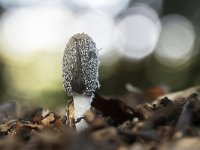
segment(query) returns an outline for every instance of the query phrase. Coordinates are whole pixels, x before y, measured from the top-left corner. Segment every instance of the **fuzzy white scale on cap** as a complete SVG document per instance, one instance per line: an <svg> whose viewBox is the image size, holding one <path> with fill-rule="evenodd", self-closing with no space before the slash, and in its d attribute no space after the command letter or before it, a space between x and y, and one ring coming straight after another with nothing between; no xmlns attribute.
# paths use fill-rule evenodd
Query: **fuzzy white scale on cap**
<svg viewBox="0 0 200 150"><path fill-rule="evenodd" d="M89 96L93 96L96 89L99 88L98 72L99 64L99 59L98 50L95 43L92 39L91 37L84 33L80 34L79 33L71 37L68 43L64 52L62 71L62 76L64 88L68 95L72 96L77 93Z"/></svg>
<svg viewBox="0 0 200 150"><path fill-rule="evenodd" d="M97 88L99 88L98 71L100 62L99 61L99 57L98 50L95 43L92 39L91 37L84 33L80 34L79 33L71 37L68 43L64 52L62 71L62 75L63 85L65 90L68 94L69 96L73 96L75 113L74 111L75 116L75 120L76 122L78 118L83 117L83 116L86 111L90 109L90 107L94 93ZM77 124L76 127L77 129Z"/></svg>

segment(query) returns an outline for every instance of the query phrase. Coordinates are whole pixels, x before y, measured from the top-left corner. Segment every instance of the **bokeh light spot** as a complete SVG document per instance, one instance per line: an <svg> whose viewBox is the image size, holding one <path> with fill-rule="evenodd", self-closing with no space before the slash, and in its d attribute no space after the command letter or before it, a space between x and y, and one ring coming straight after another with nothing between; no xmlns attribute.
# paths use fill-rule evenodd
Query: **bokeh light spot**
<svg viewBox="0 0 200 150"><path fill-rule="evenodd" d="M156 45L159 36L160 30L160 24L159 19L155 11L151 8L145 5L138 5L134 7L133 7L129 15L128 15L120 22L116 28L114 35L114 42L115 46L123 56L133 59L140 59L146 56L151 53L154 49Z"/></svg>
<svg viewBox="0 0 200 150"><path fill-rule="evenodd" d="M130 1L130 0L99 0L66 0L67 4L71 7L77 11L86 10L91 10L103 11L110 15L115 16L119 14L121 12L127 8Z"/></svg>
<svg viewBox="0 0 200 150"><path fill-rule="evenodd" d="M28 53L40 50L47 50L56 51L62 48L63 50L66 43L66 37L69 36L69 32L71 29L71 25L75 17L73 15L67 8L63 7L41 6L35 7L29 7L13 9L7 11L4 15L2 19L0 28L2 43L3 48L11 52L21 53Z"/></svg>
<svg viewBox="0 0 200 150"><path fill-rule="evenodd" d="M195 32L193 26L188 19L184 18L183 16L177 15L171 15L164 17L162 20L162 29L160 37L155 53L156 58L162 63L166 65L176 66L179 65L183 64L189 60L191 58L192 54L192 50L194 45L195 39Z"/></svg>

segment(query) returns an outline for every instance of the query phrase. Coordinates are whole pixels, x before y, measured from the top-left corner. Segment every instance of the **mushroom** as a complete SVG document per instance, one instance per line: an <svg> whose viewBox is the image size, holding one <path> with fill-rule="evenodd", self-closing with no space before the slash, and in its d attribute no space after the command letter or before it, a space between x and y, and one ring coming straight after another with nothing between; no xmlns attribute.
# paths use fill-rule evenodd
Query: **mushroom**
<svg viewBox="0 0 200 150"><path fill-rule="evenodd" d="M76 34L70 38L68 44L67 44L64 52L62 70L62 77L64 89L71 98L71 100L68 100L67 107L67 125L71 127L73 127L79 130L80 126L84 124L84 120L79 118L82 118L85 112L90 109L92 100L93 100L95 90L100 86L98 78L98 70L100 62L99 59L98 50L95 43L92 39L91 37L84 33L80 34L79 32L78 34ZM80 121L81 119L81 123L75 123Z"/></svg>

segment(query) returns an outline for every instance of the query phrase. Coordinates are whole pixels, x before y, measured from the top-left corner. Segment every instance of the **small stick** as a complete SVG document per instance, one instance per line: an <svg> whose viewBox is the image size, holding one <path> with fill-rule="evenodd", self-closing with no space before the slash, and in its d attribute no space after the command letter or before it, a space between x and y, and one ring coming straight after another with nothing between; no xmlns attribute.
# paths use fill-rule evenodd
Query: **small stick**
<svg viewBox="0 0 200 150"><path fill-rule="evenodd" d="M67 101L66 114L67 119L66 124L67 126L71 128L75 128L75 124L74 113L74 104L73 99L71 99Z"/></svg>

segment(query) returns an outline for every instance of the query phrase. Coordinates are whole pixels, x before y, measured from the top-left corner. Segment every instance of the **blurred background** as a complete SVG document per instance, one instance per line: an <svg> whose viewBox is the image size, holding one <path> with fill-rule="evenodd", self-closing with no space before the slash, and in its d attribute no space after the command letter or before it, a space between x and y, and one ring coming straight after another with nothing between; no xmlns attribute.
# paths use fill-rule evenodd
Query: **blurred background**
<svg viewBox="0 0 200 150"><path fill-rule="evenodd" d="M0 101L14 100L34 103L49 107L60 106L66 103L66 95L63 90L61 76L62 56L66 45L70 37L76 33L81 32L89 34L96 43L97 47L100 51L101 66L100 69L100 79L101 87L97 93L101 95L122 95L132 88L137 87L143 90L148 91L152 89L160 89L160 91L169 92L183 89L200 84L200 47L199 43L200 29L200 0L97 0L0 0Z"/></svg>

